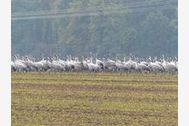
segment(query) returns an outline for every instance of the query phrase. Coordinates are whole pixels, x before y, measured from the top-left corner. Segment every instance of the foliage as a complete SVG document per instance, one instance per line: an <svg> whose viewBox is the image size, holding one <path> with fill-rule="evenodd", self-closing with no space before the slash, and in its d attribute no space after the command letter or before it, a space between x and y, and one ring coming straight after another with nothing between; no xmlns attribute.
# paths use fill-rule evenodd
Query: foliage
<svg viewBox="0 0 189 126"><path fill-rule="evenodd" d="M133 1L113 0L61 0L39 0L35 1L21 0L12 0L12 13L22 13L27 14L27 12L54 11L72 12L101 10L102 15L94 16L81 16L71 17L71 16L60 18L44 19L22 20L18 20L12 21L12 54L28 55L28 54L36 56L45 55L53 55L57 54L62 55L70 54L76 56L88 56L90 52L96 53L100 56L126 56L131 53L140 57L159 56L164 55L173 57L177 56L178 49L177 6L171 4L167 6L166 1L164 6L142 8L142 7L131 9L128 7L145 4L146 5L152 5L160 3L162 1ZM107 12L112 13L107 15L102 13Z"/></svg>

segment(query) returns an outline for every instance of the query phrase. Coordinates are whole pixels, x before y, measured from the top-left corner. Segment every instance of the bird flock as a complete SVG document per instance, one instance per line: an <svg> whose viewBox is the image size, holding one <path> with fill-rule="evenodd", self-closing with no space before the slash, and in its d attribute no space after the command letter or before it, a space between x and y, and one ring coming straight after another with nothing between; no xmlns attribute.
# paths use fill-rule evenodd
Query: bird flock
<svg viewBox="0 0 189 126"><path fill-rule="evenodd" d="M138 58L127 58L120 59L116 57L115 59L105 58L99 58L91 56L87 57L82 57L80 58L76 57L68 56L61 58L57 56L51 57L36 58L27 56L21 57L14 56L11 61L11 71L14 72L122 72L120 73L125 72L132 73L130 72L149 73L177 73L178 69L178 63L177 59L163 58L159 59L155 58L154 59L150 58L143 60L142 60Z"/></svg>

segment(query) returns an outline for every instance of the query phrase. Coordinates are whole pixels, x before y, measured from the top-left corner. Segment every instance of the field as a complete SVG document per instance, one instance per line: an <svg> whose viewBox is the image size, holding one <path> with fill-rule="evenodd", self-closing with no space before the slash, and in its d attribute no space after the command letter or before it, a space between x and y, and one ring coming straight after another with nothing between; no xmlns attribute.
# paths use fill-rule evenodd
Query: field
<svg viewBox="0 0 189 126"><path fill-rule="evenodd" d="M105 73L32 73L12 73L12 126L86 126L177 126L178 116L178 81L176 75L160 74L127 74Z"/></svg>

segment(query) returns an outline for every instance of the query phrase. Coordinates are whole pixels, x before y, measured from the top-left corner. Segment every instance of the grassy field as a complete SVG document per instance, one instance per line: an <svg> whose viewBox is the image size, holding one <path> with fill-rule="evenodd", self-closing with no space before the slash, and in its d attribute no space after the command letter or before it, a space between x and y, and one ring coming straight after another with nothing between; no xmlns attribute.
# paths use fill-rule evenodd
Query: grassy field
<svg viewBox="0 0 189 126"><path fill-rule="evenodd" d="M95 73L64 73L60 74L54 73L55 74L43 73L12 73L12 126L86 126L177 126L178 116L178 94L177 75L161 75L149 74L145 75L139 74L127 74Z"/></svg>

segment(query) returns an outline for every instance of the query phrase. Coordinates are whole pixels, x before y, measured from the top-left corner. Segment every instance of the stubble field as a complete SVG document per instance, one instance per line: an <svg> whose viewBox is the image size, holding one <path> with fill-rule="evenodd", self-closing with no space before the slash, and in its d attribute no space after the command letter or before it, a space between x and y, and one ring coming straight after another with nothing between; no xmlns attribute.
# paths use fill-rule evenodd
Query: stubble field
<svg viewBox="0 0 189 126"><path fill-rule="evenodd" d="M178 80L176 75L160 74L128 74L106 73L12 73L12 103L11 107L12 113L12 126L177 126L178 116Z"/></svg>

